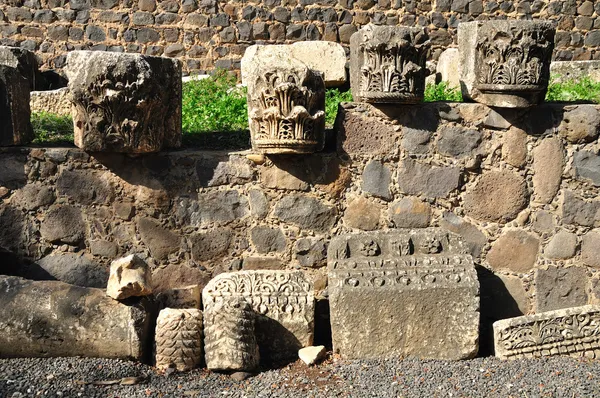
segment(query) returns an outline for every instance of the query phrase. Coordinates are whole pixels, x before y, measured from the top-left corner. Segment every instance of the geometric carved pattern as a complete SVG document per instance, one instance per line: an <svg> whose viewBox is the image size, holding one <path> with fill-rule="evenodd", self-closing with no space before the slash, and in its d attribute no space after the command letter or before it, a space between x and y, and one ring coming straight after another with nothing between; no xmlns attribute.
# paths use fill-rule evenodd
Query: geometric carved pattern
<svg viewBox="0 0 600 398"><path fill-rule="evenodd" d="M165 369L174 365L178 371L184 371L194 369L201 362L203 350L202 341L203 333L202 328L203 324L201 311L196 309L172 309L168 308L161 311L157 320L156 333L156 367L160 369Z"/></svg>
<svg viewBox="0 0 600 398"><path fill-rule="evenodd" d="M208 369L247 371L254 371L259 366L259 354L255 334L255 316L249 304L243 298L236 297L216 303L216 305L208 307L204 314L205 324L205 358Z"/></svg>
<svg viewBox="0 0 600 398"><path fill-rule="evenodd" d="M494 335L496 356L505 359L527 358L562 355L577 357L585 356L592 358L600 358L600 306L589 305L585 306L565 309L501 320L494 323Z"/></svg>
<svg viewBox="0 0 600 398"><path fill-rule="evenodd" d="M444 230L432 228L428 229L381 231L340 236L333 238L328 250L328 270L332 332L334 351L346 358L384 357L391 355L410 355L426 358L455 359L472 357L476 354L478 346L479 308L479 286L474 264L461 238Z"/></svg>

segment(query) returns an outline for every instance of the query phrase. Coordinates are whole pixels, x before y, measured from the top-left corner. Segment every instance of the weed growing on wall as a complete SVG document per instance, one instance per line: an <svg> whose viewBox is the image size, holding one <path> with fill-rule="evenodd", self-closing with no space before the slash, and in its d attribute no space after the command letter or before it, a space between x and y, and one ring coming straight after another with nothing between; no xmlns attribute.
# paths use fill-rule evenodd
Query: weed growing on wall
<svg viewBox="0 0 600 398"><path fill-rule="evenodd" d="M558 81L559 76L553 76L549 85L548 91L546 95L546 101L561 102L584 101L589 101L597 103L600 103L600 82L594 82L587 76L582 78L577 81L573 80Z"/></svg>
<svg viewBox="0 0 600 398"><path fill-rule="evenodd" d="M337 115L338 107L340 102L350 102L353 100L352 95L350 91L342 92L337 88L326 90L326 126L333 126Z"/></svg>
<svg viewBox="0 0 600 398"><path fill-rule="evenodd" d="M33 129L35 138L32 142L36 144L43 143L73 142L74 136L74 131L72 118L69 116L63 116L45 112L33 112L31 115L31 122Z"/></svg>
<svg viewBox="0 0 600 398"><path fill-rule="evenodd" d="M437 84L427 84L425 89L424 96L424 102L448 101L455 102L462 102L463 98L460 89L452 87L451 88L447 82L441 82Z"/></svg>
<svg viewBox="0 0 600 398"><path fill-rule="evenodd" d="M245 88L237 87L236 76L223 70L217 70L210 78L194 80L183 84L182 97L182 128L184 133L199 133L223 131L239 131L248 129L248 123Z"/></svg>

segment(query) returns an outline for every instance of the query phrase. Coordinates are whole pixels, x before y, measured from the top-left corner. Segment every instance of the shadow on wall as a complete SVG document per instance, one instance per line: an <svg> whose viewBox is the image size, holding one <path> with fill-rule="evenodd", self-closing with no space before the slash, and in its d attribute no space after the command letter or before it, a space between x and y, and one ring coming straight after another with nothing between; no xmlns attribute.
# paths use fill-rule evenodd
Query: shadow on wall
<svg viewBox="0 0 600 398"><path fill-rule="evenodd" d="M493 323L498 320L510 318L524 315L518 304L508 290L503 280L491 271L483 267L478 265L477 270L480 287L480 344L478 356L482 357L495 355L494 354Z"/></svg>

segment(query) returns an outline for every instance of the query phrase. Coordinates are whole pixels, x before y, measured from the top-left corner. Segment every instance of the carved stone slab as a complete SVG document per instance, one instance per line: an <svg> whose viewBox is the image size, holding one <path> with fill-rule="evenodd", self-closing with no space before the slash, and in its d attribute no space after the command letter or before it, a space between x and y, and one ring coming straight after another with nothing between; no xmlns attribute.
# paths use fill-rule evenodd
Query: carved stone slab
<svg viewBox="0 0 600 398"><path fill-rule="evenodd" d="M396 230L344 235L333 238L328 251L328 269L333 347L335 352L348 359L374 358L398 355L451 360L474 357L478 350L479 308L479 285L473 261L461 239L457 236L440 229L433 228L418 230Z"/></svg>
<svg viewBox="0 0 600 398"><path fill-rule="evenodd" d="M600 306L590 305L558 310L501 320L493 323L495 350L495 355L502 359L512 359L562 355L576 357L600 358Z"/></svg>
<svg viewBox="0 0 600 398"><path fill-rule="evenodd" d="M325 107L325 90L322 76L299 60L289 56L289 51L284 50L285 46L267 46L260 57L254 57L248 62L246 80L248 91L248 112L252 145L253 149L258 152L271 154L286 153L308 153L320 151L324 147Z"/></svg>
<svg viewBox="0 0 600 398"><path fill-rule="evenodd" d="M174 309L168 308L160 311L157 321L155 338L156 344L156 368L161 369L173 367L180 371L186 371L194 368L201 363L203 350L203 323L202 312L197 309Z"/></svg>
<svg viewBox="0 0 600 398"><path fill-rule="evenodd" d="M30 89L28 80L19 71L16 67L0 65L0 146L22 145L30 142L33 138L33 132L30 121Z"/></svg>
<svg viewBox="0 0 600 398"><path fill-rule="evenodd" d="M256 336L260 350L260 356L267 361L275 361L296 358L298 349L312 345L314 334L314 295L312 283L306 279L304 273L299 271L272 271L259 270L255 271L243 271L220 274L210 281L203 291L203 301L205 312L210 313L217 304L237 298L243 298L252 308L256 315ZM206 327L207 334L210 326L208 323Z"/></svg>
<svg viewBox="0 0 600 398"><path fill-rule="evenodd" d="M260 356L255 331L255 323L256 315L251 306L241 297L232 297L231 299L219 301L213 306L207 307L205 326L205 356L207 368L213 370L244 371L253 371L258 368Z"/></svg>
<svg viewBox="0 0 600 398"><path fill-rule="evenodd" d="M74 123L75 144L86 151L97 152L127 152L134 153L157 152L164 148L179 147L181 142L181 63L174 59L131 54L96 51L73 51L68 53L65 71L69 80L70 99L73 104L72 112Z"/></svg>
<svg viewBox="0 0 600 398"><path fill-rule="evenodd" d="M491 106L514 108L528 107L542 102L546 93L550 76L550 64L554 43L555 25L549 21L493 20L483 22L479 21L459 24L459 49L462 68L461 76L463 95L476 101Z"/></svg>
<svg viewBox="0 0 600 398"><path fill-rule="evenodd" d="M355 101L375 103L416 103L422 101L424 93L426 72L426 56L429 43L427 34L424 28L397 26L383 26L367 25L350 37L350 72L352 92Z"/></svg>
<svg viewBox="0 0 600 398"><path fill-rule="evenodd" d="M150 338L152 317L149 312L150 306L148 301L143 300L133 305L126 305L108 297L102 289L80 287L57 281L33 281L15 277L0 277L0 357L64 357L75 356L130 359L141 360L145 355L144 350Z"/></svg>

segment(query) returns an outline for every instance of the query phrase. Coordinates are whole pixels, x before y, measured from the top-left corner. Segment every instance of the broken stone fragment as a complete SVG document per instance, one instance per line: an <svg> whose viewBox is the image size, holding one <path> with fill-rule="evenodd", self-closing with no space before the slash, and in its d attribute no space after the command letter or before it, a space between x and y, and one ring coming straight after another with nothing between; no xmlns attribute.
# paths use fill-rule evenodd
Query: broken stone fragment
<svg viewBox="0 0 600 398"><path fill-rule="evenodd" d="M107 297L102 289L80 287L57 281L33 281L15 277L0 277L0 331L0 357L87 357L116 358L140 360L144 357L150 331L151 317L148 302L144 299L133 305L126 305Z"/></svg>
<svg viewBox="0 0 600 398"><path fill-rule="evenodd" d="M255 321L256 315L249 304L243 298L237 297L231 298L220 298L214 305L206 306L205 315L205 355L207 368L212 370L233 371L252 371L258 368L260 356L255 333Z"/></svg>
<svg viewBox="0 0 600 398"><path fill-rule="evenodd" d="M325 89L322 75L311 69L298 59L290 57L284 46L268 46L262 57L253 57L247 66L246 82L248 90L248 109L252 146L255 151L266 154L297 153L310 153L322 150L324 145L325 111Z"/></svg>
<svg viewBox="0 0 600 398"><path fill-rule="evenodd" d="M7 146L28 144L34 137L33 131L30 121L30 92L29 83L16 67L0 65L0 146Z"/></svg>
<svg viewBox="0 0 600 398"><path fill-rule="evenodd" d="M157 320L156 331L156 368L161 369L174 368L180 371L185 371L193 369L201 363L203 351L203 316L201 311L197 309L174 309L168 308L161 310Z"/></svg>
<svg viewBox="0 0 600 398"><path fill-rule="evenodd" d="M496 321L493 325L494 333L495 354L498 358L509 359L536 358L542 356L562 356L600 358L600 306L592 305L557 310Z"/></svg>
<svg viewBox="0 0 600 398"><path fill-rule="evenodd" d="M478 21L459 24L458 35L460 62L462 66L461 83L464 98L473 100L491 106L511 108L523 108L538 104L544 100L550 77L550 65L554 44L555 25L549 21L493 20L491 21Z"/></svg>
<svg viewBox="0 0 600 398"><path fill-rule="evenodd" d="M301 360L307 365L310 366L315 364L319 361L325 356L326 352L325 346L312 346L303 348L299 350L298 355Z"/></svg>
<svg viewBox="0 0 600 398"><path fill-rule="evenodd" d="M110 273L106 291L107 295L115 299L120 300L135 296L146 296L152 294L152 286L151 271L146 262L136 255L133 254L126 257L116 260L111 263Z"/></svg>
<svg viewBox="0 0 600 398"><path fill-rule="evenodd" d="M36 87L41 86L41 80L44 80L39 70L38 62L34 53L23 48L6 46L0 46L0 65L8 66L17 69L22 76L28 81L29 91L36 90Z"/></svg>
<svg viewBox="0 0 600 398"><path fill-rule="evenodd" d="M132 54L97 51L73 51L68 53L65 71L69 80L69 90L74 124L75 144L86 151L95 152L122 152L137 153L156 152L166 148L180 147L181 140L181 62L175 59Z"/></svg>
<svg viewBox="0 0 600 398"><path fill-rule="evenodd" d="M369 24L351 36L350 41L350 72L352 92L354 101L358 101L374 103L416 103L422 101L425 87L426 67L426 57L429 45L428 34L424 28L397 26L377 26Z"/></svg>

